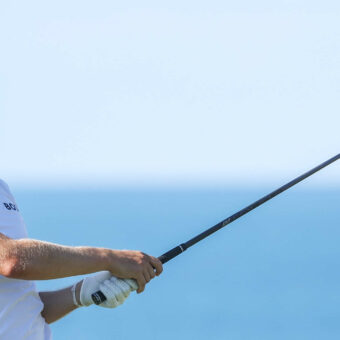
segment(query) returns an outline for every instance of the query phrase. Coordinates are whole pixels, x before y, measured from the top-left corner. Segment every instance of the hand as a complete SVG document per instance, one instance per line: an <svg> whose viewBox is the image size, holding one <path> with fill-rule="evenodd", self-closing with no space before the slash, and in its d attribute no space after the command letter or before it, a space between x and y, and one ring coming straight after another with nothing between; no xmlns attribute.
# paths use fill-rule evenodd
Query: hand
<svg viewBox="0 0 340 340"><path fill-rule="evenodd" d="M152 256L150 256L139 251L121 250L122 251L113 250L110 255L110 268L107 269L115 276L119 278L130 279L136 279L138 286L137 293L140 293L144 291L146 283L147 283L156 276L160 275L163 270L160 260Z"/></svg>
<svg viewBox="0 0 340 340"><path fill-rule="evenodd" d="M129 279L121 279L114 277L116 276L111 276L110 280L105 280L100 286L100 290L105 296L108 299L99 305L100 307L114 308L122 304L127 298L132 290L136 290L138 287L135 280Z"/></svg>
<svg viewBox="0 0 340 340"><path fill-rule="evenodd" d="M137 283L133 280L125 280L119 279L111 275L111 273L107 271L103 271L93 276L87 277L83 280L81 287L80 294L80 299L81 305L86 306L93 304L93 301L91 295L95 292L99 290L106 296L107 300L99 305L101 307L110 308L114 308L122 304L126 299L129 296L130 292L137 289Z"/></svg>

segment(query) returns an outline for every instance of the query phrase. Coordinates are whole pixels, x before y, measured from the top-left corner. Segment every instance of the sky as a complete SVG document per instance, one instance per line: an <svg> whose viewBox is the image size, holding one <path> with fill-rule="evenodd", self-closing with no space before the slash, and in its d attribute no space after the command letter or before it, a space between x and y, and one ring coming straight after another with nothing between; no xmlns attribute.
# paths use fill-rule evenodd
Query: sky
<svg viewBox="0 0 340 340"><path fill-rule="evenodd" d="M340 152L340 19L340 4L336 1L271 1L181 1L161 2L71 1L55 2L37 1L13 1L0 3L0 111L1 177L15 185L51 187L66 186L122 186L248 185L285 182ZM334 164L310 180L311 185L340 185L338 164Z"/></svg>

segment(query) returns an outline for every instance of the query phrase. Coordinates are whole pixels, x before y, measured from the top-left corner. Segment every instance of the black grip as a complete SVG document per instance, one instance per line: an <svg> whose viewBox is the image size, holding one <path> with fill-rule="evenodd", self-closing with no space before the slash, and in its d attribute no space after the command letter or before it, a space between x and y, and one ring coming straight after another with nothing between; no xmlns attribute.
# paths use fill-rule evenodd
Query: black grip
<svg viewBox="0 0 340 340"><path fill-rule="evenodd" d="M186 244L182 244L178 246L177 246L169 251L158 257L158 258L162 263L163 264L167 262L173 258L177 256L186 250L187 248ZM106 301L107 299L103 293L99 290L91 295L93 302L97 305L98 305Z"/></svg>
<svg viewBox="0 0 340 340"><path fill-rule="evenodd" d="M97 305L98 305L106 301L107 299L105 295L104 295L100 290L96 292L91 295L93 302Z"/></svg>
<svg viewBox="0 0 340 340"><path fill-rule="evenodd" d="M178 246L177 246L169 251L165 253L158 257L159 260L164 264L173 258L177 256L186 250L187 248L186 244L182 244Z"/></svg>

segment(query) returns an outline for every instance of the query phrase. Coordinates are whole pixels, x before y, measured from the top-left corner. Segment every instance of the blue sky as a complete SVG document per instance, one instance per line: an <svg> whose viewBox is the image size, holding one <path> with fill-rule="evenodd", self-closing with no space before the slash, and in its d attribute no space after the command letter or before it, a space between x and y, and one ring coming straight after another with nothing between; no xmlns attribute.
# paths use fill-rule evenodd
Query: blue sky
<svg viewBox="0 0 340 340"><path fill-rule="evenodd" d="M154 1L141 4L135 1L122 4L114 1L81 1L49 3L42 1L15 1L0 4L1 53L0 58L0 110L1 176L14 184L51 186L60 185L85 185L90 182L102 185L130 185L247 184L285 181L340 152L340 101L340 4L334 1L277 1L274 8L271 1L250 2L204 1L173 1L168 6ZM334 164L310 182L316 184L339 184L339 164Z"/></svg>

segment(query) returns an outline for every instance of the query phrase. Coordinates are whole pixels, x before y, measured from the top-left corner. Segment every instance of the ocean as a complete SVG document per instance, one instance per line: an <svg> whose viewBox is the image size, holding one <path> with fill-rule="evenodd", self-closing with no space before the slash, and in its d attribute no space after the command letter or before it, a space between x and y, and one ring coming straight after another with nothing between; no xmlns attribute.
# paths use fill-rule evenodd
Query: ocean
<svg viewBox="0 0 340 340"><path fill-rule="evenodd" d="M277 197L196 245L165 265L163 274L150 283L143 294L131 294L125 304L115 309L106 309L93 306L77 310L51 326L55 340L132 339L195 339L270 340L291 339L340 339L340 188L312 188L302 183ZM158 256L199 233L261 197L274 189L268 186L249 189L243 188L140 189L85 190L14 190L15 195L27 225L29 237L67 245L88 245L121 249L136 249ZM71 278L37 282L38 290L54 290L69 285L79 278Z"/></svg>

